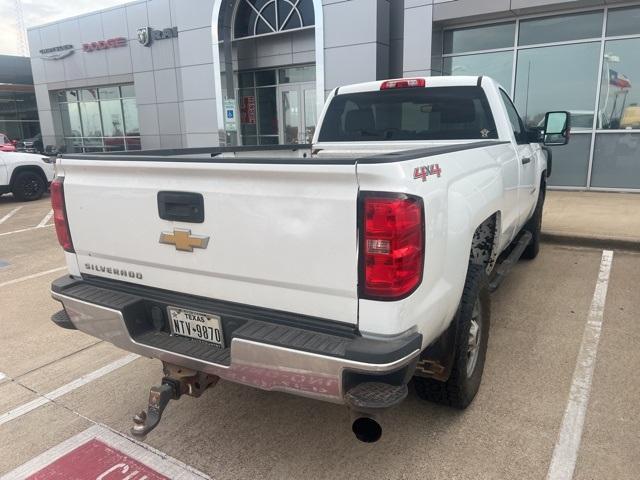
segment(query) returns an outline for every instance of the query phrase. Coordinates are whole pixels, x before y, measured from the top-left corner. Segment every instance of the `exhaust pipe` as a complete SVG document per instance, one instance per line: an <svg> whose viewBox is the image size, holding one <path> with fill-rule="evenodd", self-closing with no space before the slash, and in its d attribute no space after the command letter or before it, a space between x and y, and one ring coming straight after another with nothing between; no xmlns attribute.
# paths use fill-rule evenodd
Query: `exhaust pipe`
<svg viewBox="0 0 640 480"><path fill-rule="evenodd" d="M375 416L369 413L358 411L352 411L352 430L358 440L365 443L375 443L382 437L382 428L375 417Z"/></svg>

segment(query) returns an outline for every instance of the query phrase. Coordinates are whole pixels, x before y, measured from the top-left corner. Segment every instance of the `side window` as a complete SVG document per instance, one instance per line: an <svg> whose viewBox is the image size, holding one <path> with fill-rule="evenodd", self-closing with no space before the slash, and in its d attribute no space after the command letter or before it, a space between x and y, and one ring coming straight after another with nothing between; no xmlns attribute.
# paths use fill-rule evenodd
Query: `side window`
<svg viewBox="0 0 640 480"><path fill-rule="evenodd" d="M507 112L517 143L527 143L526 141L524 129L522 121L516 109L508 95L502 90L500 90L501 96L507 111Z"/></svg>

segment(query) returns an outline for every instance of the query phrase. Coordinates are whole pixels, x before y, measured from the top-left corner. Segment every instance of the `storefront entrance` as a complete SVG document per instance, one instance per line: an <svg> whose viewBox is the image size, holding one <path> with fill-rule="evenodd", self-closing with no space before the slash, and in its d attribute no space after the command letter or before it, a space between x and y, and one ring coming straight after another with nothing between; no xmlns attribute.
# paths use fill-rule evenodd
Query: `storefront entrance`
<svg viewBox="0 0 640 480"><path fill-rule="evenodd" d="M315 72L315 65L243 72L238 72L238 83L237 96L240 113L240 140L243 145L258 145L310 143L315 131L317 114Z"/></svg>

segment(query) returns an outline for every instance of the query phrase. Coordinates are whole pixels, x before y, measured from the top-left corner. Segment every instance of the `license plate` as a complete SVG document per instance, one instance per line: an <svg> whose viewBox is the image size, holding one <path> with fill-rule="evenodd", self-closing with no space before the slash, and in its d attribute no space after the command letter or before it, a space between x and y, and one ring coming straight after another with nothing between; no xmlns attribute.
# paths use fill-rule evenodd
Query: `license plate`
<svg viewBox="0 0 640 480"><path fill-rule="evenodd" d="M174 307L168 307L170 323L170 327L172 334L197 339L224 348L224 344L221 325L221 320L219 316L207 313L195 311Z"/></svg>

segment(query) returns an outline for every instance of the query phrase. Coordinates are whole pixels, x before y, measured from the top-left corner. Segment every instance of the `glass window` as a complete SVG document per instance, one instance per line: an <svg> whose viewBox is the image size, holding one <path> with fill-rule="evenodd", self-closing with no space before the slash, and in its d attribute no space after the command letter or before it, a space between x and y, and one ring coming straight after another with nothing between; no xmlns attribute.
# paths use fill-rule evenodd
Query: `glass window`
<svg viewBox="0 0 640 480"><path fill-rule="evenodd" d="M640 92L638 88L640 80L640 39L606 41L605 45L599 109L599 128L608 129L640 129Z"/></svg>
<svg viewBox="0 0 640 480"><path fill-rule="evenodd" d="M305 143L311 143L316 129L316 122L317 118L316 109L316 90L311 88L303 90L305 115Z"/></svg>
<svg viewBox="0 0 640 480"><path fill-rule="evenodd" d="M59 101L75 102L79 101L79 92L76 90L69 90L65 92L60 92L60 94L65 98Z"/></svg>
<svg viewBox="0 0 640 480"><path fill-rule="evenodd" d="M239 0L234 23L234 38L248 37L290 30L314 25L315 21L314 14L313 0L298 0L294 2L287 0Z"/></svg>
<svg viewBox="0 0 640 480"><path fill-rule="evenodd" d="M522 116L526 126L541 126L546 112L556 110L567 110L575 114L593 115L597 85L600 42L527 49L518 51L515 96L515 104Z"/></svg>
<svg viewBox="0 0 640 480"><path fill-rule="evenodd" d="M573 134L568 145L557 147L552 147L553 159L552 172L548 182L550 186L570 186L585 187L587 183L590 147L591 147L591 134Z"/></svg>
<svg viewBox="0 0 640 480"><path fill-rule="evenodd" d="M17 115L16 104L15 98L13 92L0 92L0 120L15 120Z"/></svg>
<svg viewBox="0 0 640 480"><path fill-rule="evenodd" d="M98 89L99 97L100 100L105 100L116 99L120 98L120 92L119 87L102 87Z"/></svg>
<svg viewBox="0 0 640 480"><path fill-rule="evenodd" d="M80 100L85 101L96 101L99 99L98 94L98 89L96 88L93 88L89 89L84 89L80 90Z"/></svg>
<svg viewBox="0 0 640 480"><path fill-rule="evenodd" d="M239 88L249 88L254 86L254 73L252 72L242 72L238 74L238 84Z"/></svg>
<svg viewBox="0 0 640 480"><path fill-rule="evenodd" d="M140 135L139 127L137 106L134 99L124 99L122 102L124 123L125 125L125 134L129 136Z"/></svg>
<svg viewBox="0 0 640 480"><path fill-rule="evenodd" d="M465 28L453 30L448 30L444 32L444 54L495 49L513 47L515 36L515 23L507 23L495 25Z"/></svg>
<svg viewBox="0 0 640 480"><path fill-rule="evenodd" d="M373 141L473 139L497 138L495 124L486 97L481 87L443 87L427 89L399 89L338 95L331 101L321 128L319 141Z"/></svg>
<svg viewBox="0 0 640 480"><path fill-rule="evenodd" d="M35 93L19 92L15 93L16 105L18 113L18 119L25 120L38 120L38 114L36 101L35 97Z"/></svg>
<svg viewBox="0 0 640 480"><path fill-rule="evenodd" d="M458 75L462 76L469 75L486 75L493 78L509 91L511 90L512 77L513 55L513 51L506 51L504 52L499 52L469 55L450 57L445 57L443 71L444 75Z"/></svg>
<svg viewBox="0 0 640 480"><path fill-rule="evenodd" d="M102 117L102 121L105 137L121 137L125 135L124 128L122 105L121 105L120 100L109 100L100 102L100 106Z"/></svg>
<svg viewBox="0 0 640 480"><path fill-rule="evenodd" d="M625 133L611 133L607 134L597 134L596 137L591 182L591 186L596 187L621 188L631 188L636 189L640 188L640 135Z"/></svg>
<svg viewBox="0 0 640 480"><path fill-rule="evenodd" d="M279 130L278 125L278 108L276 98L276 90L275 86L270 88L261 88L257 89L257 111L259 135L278 135Z"/></svg>
<svg viewBox="0 0 640 480"><path fill-rule="evenodd" d="M82 130L79 107L78 103L60 104L63 122L63 132L66 137L82 137Z"/></svg>
<svg viewBox="0 0 640 480"><path fill-rule="evenodd" d="M603 11L539 18L520 22L519 39L519 45L527 45L548 43L600 37L602 33Z"/></svg>
<svg viewBox="0 0 640 480"><path fill-rule="evenodd" d="M632 7L630 8L615 9L609 10L607 24L607 28L606 32L607 36L629 35L636 34L640 34L640 7Z"/></svg>
<svg viewBox="0 0 640 480"><path fill-rule="evenodd" d="M522 121L518 113L509 96L505 92L501 90L500 92L505 107L517 142L520 143L523 141L523 130Z"/></svg>
<svg viewBox="0 0 640 480"><path fill-rule="evenodd" d="M116 85L58 92L54 95L58 100L67 151L97 151L140 150L139 132L138 114L135 98L134 85ZM77 100L79 95L80 101L67 102L70 99Z"/></svg>
<svg viewBox="0 0 640 480"><path fill-rule="evenodd" d="M100 115L99 102L80 102L80 112L82 120L83 132L83 136L88 137L102 137L102 125Z"/></svg>
<svg viewBox="0 0 640 480"><path fill-rule="evenodd" d="M122 97L125 98L134 98L135 96L135 90L133 85L122 85L120 88Z"/></svg>
<svg viewBox="0 0 640 480"><path fill-rule="evenodd" d="M293 83L308 82L315 81L315 66L307 66L303 67L295 67L279 69L279 82L282 84L289 83Z"/></svg>
<svg viewBox="0 0 640 480"><path fill-rule="evenodd" d="M276 70L263 70L261 71L255 71L255 78L256 86L267 86L276 85Z"/></svg>

